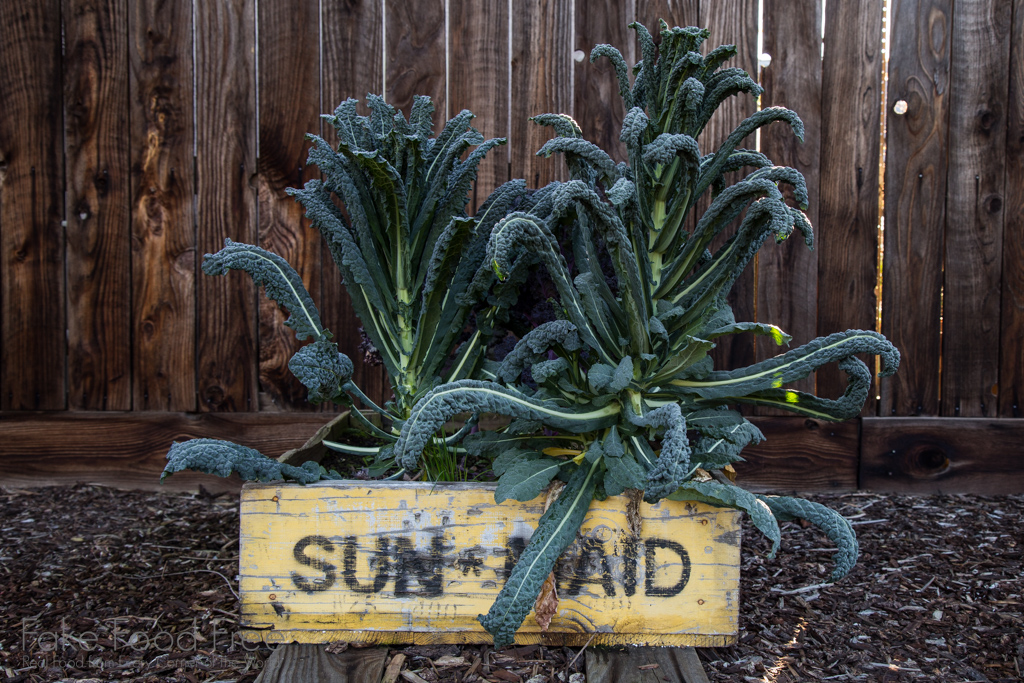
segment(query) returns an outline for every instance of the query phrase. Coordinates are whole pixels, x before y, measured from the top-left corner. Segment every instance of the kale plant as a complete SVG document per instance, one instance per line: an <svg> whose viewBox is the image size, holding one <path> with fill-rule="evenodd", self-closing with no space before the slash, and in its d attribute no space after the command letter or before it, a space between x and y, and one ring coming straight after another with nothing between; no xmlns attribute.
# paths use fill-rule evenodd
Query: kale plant
<svg viewBox="0 0 1024 683"><path fill-rule="evenodd" d="M833 581L845 575L857 560L857 543L851 526L833 510L804 500L751 494L725 476L745 445L762 440L761 432L730 405L746 404L774 406L822 420L842 420L859 414L871 385L871 371L855 354L878 354L884 376L896 371L900 354L885 338L873 331L851 330L826 336L746 368L714 369L709 352L721 336L750 332L787 345L791 338L772 324L737 322L725 298L738 276L769 236L781 243L796 230L811 248L813 231L804 212L808 196L803 176L792 168L775 166L762 153L737 148L756 129L776 121L789 125L799 138L804 128L796 113L784 108L764 108L741 123L718 149L703 154L699 141L711 116L726 98L742 93L757 97L761 88L742 70L722 66L737 50L725 45L703 55L699 50L709 32L694 28L667 28L663 22L659 49L644 25L634 24L644 54L630 87L626 62L615 47L597 45L590 58L608 57L615 67L626 111L621 133L630 161L617 166L603 150L583 139L579 128L566 116L546 115L534 119L557 133L538 153L565 155L572 180L545 188L540 199L501 218L490 233L485 257L499 279L521 270L522 263L541 263L558 291L560 319L541 325L524 336L499 366L496 382L464 378L437 387L418 400L394 448L398 463L410 469L444 423L460 412L493 412L514 418L506 429L476 434L465 442L471 452L494 456L498 498L533 499L556 477L568 483L543 518L490 611L480 619L499 647L512 641L558 557L573 540L592 499L642 489L644 501L695 500L744 510L777 549L780 535L777 519L803 518L821 527L838 547ZM832 400L784 387L833 361L848 375L848 385L842 396ZM689 231L687 217L707 192L711 203ZM709 249L715 237L738 222L734 232L713 254ZM571 234L570 259L560 252L556 235ZM790 186L799 207L788 206L780 186ZM725 173L743 170L746 177L728 186ZM607 279L601 261L609 262L615 276Z"/></svg>
<svg viewBox="0 0 1024 683"><path fill-rule="evenodd" d="M498 187L473 218L465 210L479 162L501 139L486 139L470 125L473 115L466 109L450 120L436 138L432 136L434 106L428 97L415 97L408 120L380 97L369 95L370 116L357 115L355 99L344 101L327 119L333 126L339 139L337 149L313 134L309 162L318 165L324 179L309 180L303 189L289 190L325 239L368 339L381 357L391 383L394 399L383 408L368 398L352 380L353 363L338 350L300 278L284 259L256 246L227 241L223 250L205 257L202 270L211 276L242 269L291 315L286 322L300 340L312 340L292 356L288 367L307 388L310 402L330 401L353 408L355 400L382 416L382 429L356 409L349 414L383 446L367 447L324 441L329 447L355 455L376 456L378 472L387 470L398 429L389 428L407 418L414 403L436 384L480 376L489 333L502 302L477 305L494 277L484 261L489 233L511 204L527 194L522 180ZM246 478L286 478L307 482L318 467L283 469L256 451L206 438L172 445L164 475L190 468L226 476L233 471ZM445 451L461 434L431 440L431 445ZM459 338L472 312L476 326L464 341Z"/></svg>

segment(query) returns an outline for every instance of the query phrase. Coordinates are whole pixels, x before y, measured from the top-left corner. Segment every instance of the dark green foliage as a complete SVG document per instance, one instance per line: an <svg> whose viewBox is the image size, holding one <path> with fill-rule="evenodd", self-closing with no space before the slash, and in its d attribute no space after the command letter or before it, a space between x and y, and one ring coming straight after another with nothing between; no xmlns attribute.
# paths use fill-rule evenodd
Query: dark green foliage
<svg viewBox="0 0 1024 683"><path fill-rule="evenodd" d="M281 257L255 246L236 242L226 239L224 248L215 254L207 254L202 264L203 271L208 275L224 275L229 270L241 270L249 274L255 284L264 286L267 297L275 301L291 314L284 324L294 329L299 340L330 338L332 334L323 327L318 312L298 273Z"/></svg>
<svg viewBox="0 0 1024 683"><path fill-rule="evenodd" d="M474 115L463 110L433 139L433 105L427 97L416 97L408 120L380 97L368 96L370 116L359 116L354 99L345 100L326 120L334 126L339 140L337 150L315 135L308 162L318 165L323 176L289 192L306 208L307 215L324 237L365 332L388 370L394 397L385 410L373 404L352 381L353 363L337 350L298 274L280 257L255 246L228 242L220 252L205 256L203 270L215 276L232 269L243 270L291 315L286 322L301 340L315 340L295 353L288 366L308 389L310 402L330 401L353 408L357 402L380 413L390 423L378 428L356 409L351 417L381 443L377 466L387 468L399 426L417 399L439 382L458 380L484 373L482 359L502 298L483 303L495 276L484 258L491 229L526 192L523 181L511 181L494 192L473 219L465 214L477 167L487 151L505 140L487 140L469 125ZM340 450L366 455L366 448L331 443ZM448 453L448 444L431 437L423 442ZM470 313L475 313L476 329L462 339ZM287 475L285 470L245 469L264 477L265 472Z"/></svg>
<svg viewBox="0 0 1024 683"><path fill-rule="evenodd" d="M838 551L833 559L835 567L830 577L830 581L836 581L847 575L856 563L859 553L859 545L850 522L836 512L827 507L812 501L797 498L781 496L762 496L757 497L767 504L777 519L784 521L803 519L820 528L836 546Z"/></svg>
<svg viewBox="0 0 1024 683"><path fill-rule="evenodd" d="M308 399L315 404L326 400L343 401L344 387L350 380L354 369L351 360L339 352L336 343L319 340L298 350L289 361L289 369L309 390Z"/></svg>
<svg viewBox="0 0 1024 683"><path fill-rule="evenodd" d="M415 400L438 378L454 379L443 372L474 303L490 283L481 267L484 241L509 204L526 191L520 182L499 189L475 219L466 217L465 210L478 165L487 151L505 140L486 140L469 125L474 115L464 110L448 122L438 138L431 138L433 105L427 97L416 97L408 120L379 97L369 96L370 117L356 114L356 100L345 100L326 121L332 124L339 138L337 150L315 135L308 161L318 165L325 179L309 181L302 190L289 190L305 207L313 225L324 235L367 336L379 352L392 381L398 418L405 417ZM470 377L487 344L483 335L475 335L462 345L456 371ZM484 319L494 315L491 311L477 313ZM476 150L461 158L474 145Z"/></svg>
<svg viewBox="0 0 1024 683"><path fill-rule="evenodd" d="M538 457L534 454L519 451L520 456L505 467L498 481L495 497L496 502L500 503L507 499L513 499L521 501L530 501L537 497L558 474L561 467L565 465L565 461L543 457Z"/></svg>
<svg viewBox="0 0 1024 683"><path fill-rule="evenodd" d="M564 114L543 114L532 119L555 133L537 154L563 154L571 179L529 192L521 180L499 187L472 219L464 211L478 162L499 140L483 140L464 110L431 139L433 105L417 97L408 120L379 97L369 96L370 116L357 115L355 100L346 100L327 120L337 130L338 148L315 136L309 158L324 176L292 192L327 242L370 342L376 347L391 379L394 397L385 410L375 405L351 382L352 362L337 352L297 274L279 258L256 247L231 243L203 264L208 273L243 269L291 314L288 323L308 344L289 363L314 401L363 402L390 421L380 429L356 410L352 415L382 445L370 449L324 441L333 449L377 456L373 471L383 475L393 463L404 469L457 469L450 454L482 412L513 418L503 430L470 434L459 449L493 459L498 500L535 498L555 477L569 483L547 511L489 613L480 619L500 646L510 643L560 554L571 543L593 498L642 488L645 501L694 500L745 510L777 549L780 535L777 519L803 518L821 527L839 548L833 580L847 574L858 556L852 527L832 510L797 499L754 495L733 484L722 471L763 434L730 405L769 405L827 421L857 415L870 389L871 373L856 354L880 356L883 376L896 372L900 355L886 339L873 331L851 330L819 338L746 368L715 369L710 354L718 339L733 334L765 335L786 346L792 339L772 324L737 322L726 301L733 284L768 238L780 245L798 230L806 247L814 247L803 175L737 145L761 127L782 122L801 140L804 126L794 111L764 108L741 123L716 150L706 149L703 130L720 104L733 94L760 95L760 87L742 70L722 66L736 51L729 45L701 54L707 30L663 26L659 46L644 26L634 23L643 57L632 73L617 49L598 45L590 56L612 61L626 113L621 132L630 163L617 165ZM242 446L200 439L172 447L166 474L186 468L261 479L287 478L305 482L335 475L310 464L291 469ZM516 327L509 313L525 283L541 272L553 315L529 332ZM833 361L848 375L848 387L838 398L822 398L785 387ZM489 337L506 325L521 337L500 364L483 360ZM466 412L472 416L465 429L444 438L444 423ZM690 214L705 196L706 211L693 222ZM726 174L746 174L729 186Z"/></svg>
<svg viewBox="0 0 1024 683"><path fill-rule="evenodd" d="M769 336L781 346L791 338L772 324L737 322L725 300L736 279L769 237L781 245L796 230L811 248L814 234L804 212L808 201L806 182L797 170L775 166L762 153L737 148L741 141L766 124L784 123L801 139L804 125L792 110L767 107L741 122L716 150L702 149L703 129L721 102L735 94L759 95L760 87L742 70L722 67L736 49L728 45L701 55L706 30L663 27L659 47L644 27L634 23L642 53L631 87L622 54L610 46L597 46L591 58L608 57L613 63L626 110L621 137L629 152L629 163L616 166L605 152L586 140L571 119L557 114L534 117L556 134L537 154L563 154L572 179L550 185L531 206L522 205L493 225L485 259L506 288L529 268L542 267L557 294L556 319L523 336L494 375L504 385L460 382L435 387L413 410L395 447L402 463L409 467L438 424L463 411L493 411L516 418L505 434L516 433L516 455L500 457L502 497L513 491L528 495L540 490L527 484L554 474L599 481L607 494L641 487L648 503L667 498L704 501L745 510L777 548L780 536L776 516L799 516L821 526L840 547L834 579L846 573L856 557L856 539L835 514L788 499L763 499L732 484L719 470L740 459L742 448L764 436L731 406L740 403L775 406L823 420L841 420L858 414L870 388L872 374L856 354L879 355L883 376L896 372L900 355L886 339L873 331L849 330L818 339L745 368L715 370L709 353L721 336L748 333ZM483 623L500 643L507 642L525 615L548 569L533 567L540 555L530 555L526 569L521 562ZM784 387L833 361L848 375L848 386L841 398L821 398ZM565 449L561 466L539 455L551 442L553 432L578 444L579 450ZM705 194L708 207L695 223L687 218ZM548 544L548 517L538 530L539 543ZM746 173L737 183L726 186L725 173ZM499 438L474 440L483 450ZM712 254L711 247L722 234L730 235ZM796 206L788 204L782 186L787 186Z"/></svg>
<svg viewBox="0 0 1024 683"><path fill-rule="evenodd" d="M480 622L494 637L495 648L500 648L512 643L515 634L533 605L545 579L551 572L558 558L574 539L592 500L597 482L599 463L589 463L577 468L556 500L544 514L499 595L486 616L479 617Z"/></svg>
<svg viewBox="0 0 1024 683"><path fill-rule="evenodd" d="M773 543L769 556L773 558L780 544L781 536L776 517L774 516L772 508L759 497L737 486L713 481L691 481L685 483L675 492L668 497L674 500L690 500L704 502L715 505L740 509L747 512L755 526Z"/></svg>
<svg viewBox="0 0 1024 683"><path fill-rule="evenodd" d="M546 401L511 388L487 381L462 380L437 387L424 396L417 404L411 416L403 425L395 447L396 462L408 469L414 467L418 456L432 439L432 435L451 418L460 413L496 413L514 417L573 433L583 433L614 424L619 408L613 405L587 410L580 410L552 401Z"/></svg>
<svg viewBox="0 0 1024 683"><path fill-rule="evenodd" d="M226 441L202 438L173 444L167 455L168 462L161 476L161 480L176 472L192 470L224 477L237 473L243 480L264 482L278 480L287 480L305 484L317 481L322 477L320 467L314 462L304 463L302 467L283 464L253 449Z"/></svg>

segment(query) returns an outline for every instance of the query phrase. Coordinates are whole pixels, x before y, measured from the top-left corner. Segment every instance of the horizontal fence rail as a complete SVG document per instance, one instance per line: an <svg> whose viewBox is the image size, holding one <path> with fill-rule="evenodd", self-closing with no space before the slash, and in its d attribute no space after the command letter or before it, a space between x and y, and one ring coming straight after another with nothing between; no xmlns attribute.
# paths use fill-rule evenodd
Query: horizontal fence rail
<svg viewBox="0 0 1024 683"><path fill-rule="evenodd" d="M957 458L997 471L1024 490L1024 455L1004 453L1011 465L993 467L996 446L976 451L998 428L1000 449L1017 430L1024 385L1024 19L1024 0L798 0L349 0L4 0L0 10L0 324L0 419L19 435L70 429L103 417L144 439L168 436L152 426L160 416L196 435L217 435L219 417L238 425L317 423L304 391L286 367L298 344L279 310L243 276L207 277L198 269L203 256L228 239L259 244L284 256L298 270L344 353L361 360L359 325L327 250L286 190L318 175L306 162L306 133L333 134L320 118L344 99L378 92L408 113L414 94L430 95L436 105L435 125L466 107L484 136L509 138L482 163L471 209L507 178L521 177L534 187L567 176L563 161L534 155L551 133L528 118L547 111L572 114L586 135L620 161L626 154L617 132L624 115L613 71L606 60L590 64L589 51L597 43L616 44L632 64L640 55L630 23L705 26L712 46L734 42L739 55L730 63L756 75L765 90L759 101L735 97L716 114L701 142L706 153L758 107L786 106L797 111L807 127L803 144L779 125L744 143L806 174L817 247L767 244L730 297L738 319L776 323L794 336L794 344L847 328L879 329L901 349L900 373L880 383L858 422L838 427L753 411L791 452L808 451L817 427L841 434L842 464L830 459L834 444L804 466L826 468L814 479L773 475L752 461L747 471L781 488L882 486L906 470L915 481L963 481ZM715 351L718 365L747 364L776 352L765 342L731 338ZM832 367L796 387L836 397L846 382ZM357 362L356 379L372 396L384 397L387 382L380 369ZM27 440L0 445L0 480L26 459ZM916 451L908 438L931 429L942 444ZM126 472L168 445L140 445ZM102 453L103 430L87 430L90 452ZM885 438L906 446L886 457ZM277 447L253 432L254 446Z"/></svg>

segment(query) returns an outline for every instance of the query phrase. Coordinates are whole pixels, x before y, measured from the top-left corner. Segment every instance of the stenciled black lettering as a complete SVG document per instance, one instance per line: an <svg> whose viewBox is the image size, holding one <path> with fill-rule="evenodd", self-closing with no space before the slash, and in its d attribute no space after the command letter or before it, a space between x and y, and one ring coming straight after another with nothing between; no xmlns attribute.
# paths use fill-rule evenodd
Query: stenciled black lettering
<svg viewBox="0 0 1024 683"><path fill-rule="evenodd" d="M320 558L307 556L306 549L310 546L317 546L325 553L334 553L335 545L326 537L319 535L311 535L303 538L296 543L293 549L294 559L300 564L324 573L324 579L311 579L303 576L295 571L291 571L291 578L294 584L298 589L308 592L326 591L333 586L336 580L336 566Z"/></svg>
<svg viewBox="0 0 1024 683"><path fill-rule="evenodd" d="M346 587L356 593L368 594L379 592L382 588L387 579L387 566L382 574L378 571L372 584L366 585L360 585L356 575L356 563L358 546L356 536L347 536L344 540L342 575ZM379 544L382 539L377 539Z"/></svg>
<svg viewBox="0 0 1024 683"><path fill-rule="evenodd" d="M645 540L645 567L646 571L645 584L645 595L653 597L671 597L679 594L687 584L690 576L691 565L688 553L682 545L672 540L654 538ZM657 572L656 551L659 548L673 552L679 557L681 566L681 574L679 579L674 585L667 587L654 586L656 570Z"/></svg>
<svg viewBox="0 0 1024 683"><path fill-rule="evenodd" d="M519 558L524 551L528 542L527 539L520 537L510 537L507 541L504 550L505 559L504 566L500 573L502 581L506 583Z"/></svg>
<svg viewBox="0 0 1024 683"><path fill-rule="evenodd" d="M440 597L443 593L443 580L442 571L444 563L445 546L443 532L437 531L432 535L430 548L425 552L417 551L408 537L397 537L393 539L394 545L393 553L396 560L392 566L395 574L395 596ZM414 578L420 587L416 590L410 589L409 582Z"/></svg>
<svg viewBox="0 0 1024 683"><path fill-rule="evenodd" d="M596 538L585 537L580 545L580 551L576 556L568 575L567 595L572 596L578 596L585 584L600 584L608 598L617 595L605 551L604 544ZM594 578L597 573L601 574L599 578Z"/></svg>
<svg viewBox="0 0 1024 683"><path fill-rule="evenodd" d="M620 539L622 551L623 563L623 582L624 592L627 597L631 597L636 593L639 546L638 539L630 533L622 533Z"/></svg>
<svg viewBox="0 0 1024 683"><path fill-rule="evenodd" d="M391 575L393 564L390 557L391 554L388 539L383 536L379 536L376 543L377 547L374 553L369 560L369 569L374 572L373 593L380 593L386 585Z"/></svg>
<svg viewBox="0 0 1024 683"><path fill-rule="evenodd" d="M457 568L461 570L463 576L467 576L471 570L477 578L481 575L481 568L483 565L483 559L479 556L484 552L481 546L477 545L461 551L456 563Z"/></svg>

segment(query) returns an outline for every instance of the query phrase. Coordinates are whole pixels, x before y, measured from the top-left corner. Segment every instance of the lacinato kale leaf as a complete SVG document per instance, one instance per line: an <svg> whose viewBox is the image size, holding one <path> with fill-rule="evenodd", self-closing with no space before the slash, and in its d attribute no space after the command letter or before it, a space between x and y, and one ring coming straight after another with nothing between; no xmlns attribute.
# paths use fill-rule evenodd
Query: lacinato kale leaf
<svg viewBox="0 0 1024 683"><path fill-rule="evenodd" d="M292 481L304 484L316 482L321 478L321 468L317 462L306 462L300 467L284 464L261 453L257 450L227 441L202 438L173 444L167 455L168 462L161 476L161 481L175 472L192 470L224 477L236 474L244 480L266 482L278 480Z"/></svg>
<svg viewBox="0 0 1024 683"><path fill-rule="evenodd" d="M494 637L495 648L500 648L512 643L515 634L533 605L544 581L551 572L558 558L574 539L593 498L599 470L599 463L588 463L577 468L555 501L539 520L538 526L487 614L479 617L480 622Z"/></svg>

